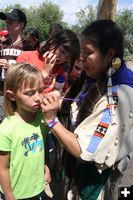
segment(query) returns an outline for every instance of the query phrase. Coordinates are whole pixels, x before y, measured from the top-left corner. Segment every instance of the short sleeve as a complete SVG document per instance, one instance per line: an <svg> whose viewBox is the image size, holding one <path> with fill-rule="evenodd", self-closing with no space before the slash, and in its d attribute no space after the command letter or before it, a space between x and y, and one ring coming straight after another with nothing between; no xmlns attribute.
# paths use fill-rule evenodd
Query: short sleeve
<svg viewBox="0 0 133 200"><path fill-rule="evenodd" d="M7 127L6 129L1 123L0 128L0 151L11 151L11 143L12 145L11 135L9 131L8 129L7 131Z"/></svg>

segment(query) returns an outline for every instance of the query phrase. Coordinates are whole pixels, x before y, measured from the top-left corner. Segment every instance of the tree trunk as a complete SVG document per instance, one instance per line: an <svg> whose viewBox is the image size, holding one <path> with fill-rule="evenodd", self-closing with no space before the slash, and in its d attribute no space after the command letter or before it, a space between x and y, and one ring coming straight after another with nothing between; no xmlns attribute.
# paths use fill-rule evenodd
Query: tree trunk
<svg viewBox="0 0 133 200"><path fill-rule="evenodd" d="M110 19L114 21L115 19L116 8L117 0L99 0L97 15L97 19Z"/></svg>

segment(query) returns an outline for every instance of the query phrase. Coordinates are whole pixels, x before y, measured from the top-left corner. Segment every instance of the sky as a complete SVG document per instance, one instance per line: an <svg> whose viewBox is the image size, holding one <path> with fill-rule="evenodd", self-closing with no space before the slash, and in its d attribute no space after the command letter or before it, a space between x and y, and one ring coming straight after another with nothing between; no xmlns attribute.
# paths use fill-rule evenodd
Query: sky
<svg viewBox="0 0 133 200"><path fill-rule="evenodd" d="M49 0L52 2L58 5L63 12L64 12L64 16L63 20L67 22L67 23L71 25L75 23L76 19L75 18L75 12L78 12L81 8L84 9L88 4L94 6L98 6L98 4L99 0ZM44 0L0 0L0 9L2 9L10 5L14 5L14 4L18 3L24 7L28 7L27 8L31 6L38 6L44 2L46 1ZM133 9L133 0L117 0L117 10L121 10L127 8Z"/></svg>

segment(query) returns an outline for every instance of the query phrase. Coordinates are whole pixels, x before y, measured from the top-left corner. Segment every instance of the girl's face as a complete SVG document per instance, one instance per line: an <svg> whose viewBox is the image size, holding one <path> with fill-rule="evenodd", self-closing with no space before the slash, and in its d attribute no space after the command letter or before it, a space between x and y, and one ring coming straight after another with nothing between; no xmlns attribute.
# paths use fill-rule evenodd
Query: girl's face
<svg viewBox="0 0 133 200"><path fill-rule="evenodd" d="M84 59L80 59L76 60L73 66L73 68L70 74L71 78L74 80L75 80L80 77L81 74L83 70L83 61L82 60Z"/></svg>
<svg viewBox="0 0 133 200"><path fill-rule="evenodd" d="M88 38L84 36L82 36L80 41L81 53L83 60L83 66L86 73L88 77L95 79L99 78L99 77L106 69L111 58L110 53L108 53L105 55L102 54L98 48L94 46L92 42L90 42Z"/></svg>
<svg viewBox="0 0 133 200"><path fill-rule="evenodd" d="M40 106L42 102L44 94L43 95L44 86L43 82L44 81L40 82L37 81L31 89L30 85L26 87L25 87L23 82L21 89L18 90L14 95L14 101L16 102L17 108L16 113L17 111L20 115L20 116L24 114L22 113L33 113L37 112L40 108Z"/></svg>
<svg viewBox="0 0 133 200"><path fill-rule="evenodd" d="M56 58L56 65L59 64L60 64L64 63L68 61L70 57L70 52L69 52L65 49L63 45L61 45L55 50Z"/></svg>

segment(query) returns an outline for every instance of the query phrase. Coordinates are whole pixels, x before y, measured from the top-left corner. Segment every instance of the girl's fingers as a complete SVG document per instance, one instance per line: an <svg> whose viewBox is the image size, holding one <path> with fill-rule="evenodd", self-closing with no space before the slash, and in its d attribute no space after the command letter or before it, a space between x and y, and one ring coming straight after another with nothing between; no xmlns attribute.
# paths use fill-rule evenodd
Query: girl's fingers
<svg viewBox="0 0 133 200"><path fill-rule="evenodd" d="M43 57L46 59L51 59L56 56L55 52L54 54L53 51L48 51L44 53Z"/></svg>
<svg viewBox="0 0 133 200"><path fill-rule="evenodd" d="M43 55L43 58L46 58L48 56L49 52L48 50L47 53L46 51Z"/></svg>
<svg viewBox="0 0 133 200"><path fill-rule="evenodd" d="M54 104L56 100L56 98L52 95L50 95L44 98L45 105L46 104Z"/></svg>
<svg viewBox="0 0 133 200"><path fill-rule="evenodd" d="M56 55L53 55L52 59L51 57L51 62L55 62L56 60Z"/></svg>
<svg viewBox="0 0 133 200"><path fill-rule="evenodd" d="M50 94L50 92L48 95L44 96L43 102L45 106L57 106L59 102L59 95Z"/></svg>

